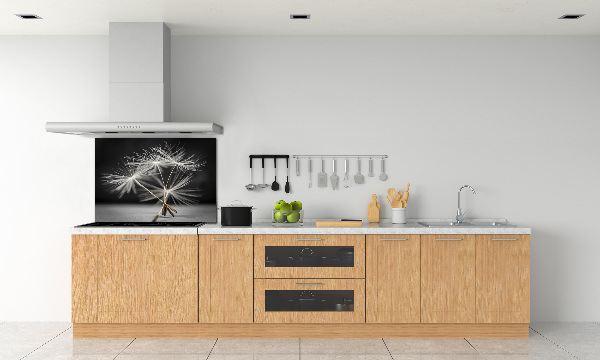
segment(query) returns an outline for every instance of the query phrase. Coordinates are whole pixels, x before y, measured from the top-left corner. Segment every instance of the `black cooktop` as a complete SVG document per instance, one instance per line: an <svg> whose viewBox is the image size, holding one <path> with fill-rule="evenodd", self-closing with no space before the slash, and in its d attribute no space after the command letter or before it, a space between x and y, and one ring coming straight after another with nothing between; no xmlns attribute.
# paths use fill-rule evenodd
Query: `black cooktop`
<svg viewBox="0 0 600 360"><path fill-rule="evenodd" d="M163 226L184 227L199 227L207 224L203 222L95 222L76 226L79 227L159 227Z"/></svg>

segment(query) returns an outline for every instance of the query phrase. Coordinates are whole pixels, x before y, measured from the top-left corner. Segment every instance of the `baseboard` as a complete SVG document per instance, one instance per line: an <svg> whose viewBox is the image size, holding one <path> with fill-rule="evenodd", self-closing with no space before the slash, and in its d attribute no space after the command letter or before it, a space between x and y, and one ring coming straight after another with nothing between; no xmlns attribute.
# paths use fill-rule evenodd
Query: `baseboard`
<svg viewBox="0 0 600 360"><path fill-rule="evenodd" d="M362 338L407 337L449 338L464 337L507 338L527 338L529 334L529 324L196 324L91 324L75 323L73 327L73 337L78 338L146 338L190 337L201 338Z"/></svg>

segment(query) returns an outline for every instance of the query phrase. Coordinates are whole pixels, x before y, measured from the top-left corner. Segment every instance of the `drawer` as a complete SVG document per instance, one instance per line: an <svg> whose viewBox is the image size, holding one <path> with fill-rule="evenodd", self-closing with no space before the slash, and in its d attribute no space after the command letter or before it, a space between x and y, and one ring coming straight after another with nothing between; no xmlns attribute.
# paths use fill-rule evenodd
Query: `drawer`
<svg viewBox="0 0 600 360"><path fill-rule="evenodd" d="M254 279L254 323L365 323L365 279L316 279Z"/></svg>
<svg viewBox="0 0 600 360"><path fill-rule="evenodd" d="M365 278L365 235L255 235L254 266L254 278Z"/></svg>

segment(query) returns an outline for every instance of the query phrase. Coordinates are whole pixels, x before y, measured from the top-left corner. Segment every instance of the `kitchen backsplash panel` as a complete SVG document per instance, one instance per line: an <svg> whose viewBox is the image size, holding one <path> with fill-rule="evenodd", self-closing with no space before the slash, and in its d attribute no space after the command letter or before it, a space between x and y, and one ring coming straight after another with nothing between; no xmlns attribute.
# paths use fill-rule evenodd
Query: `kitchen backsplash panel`
<svg viewBox="0 0 600 360"><path fill-rule="evenodd" d="M95 218L98 223L111 221L120 222L216 222L216 195L217 191L216 176L216 138L192 139L162 139L158 138L104 139L95 139Z"/></svg>

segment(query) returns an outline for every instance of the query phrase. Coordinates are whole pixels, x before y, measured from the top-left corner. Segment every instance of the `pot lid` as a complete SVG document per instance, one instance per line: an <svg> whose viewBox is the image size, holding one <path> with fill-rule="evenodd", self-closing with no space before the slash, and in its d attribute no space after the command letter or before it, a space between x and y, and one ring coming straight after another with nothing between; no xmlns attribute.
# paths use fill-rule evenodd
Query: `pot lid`
<svg viewBox="0 0 600 360"><path fill-rule="evenodd" d="M245 205L239 200L233 200L230 205L222 206L223 207L243 207L252 208L252 206Z"/></svg>

